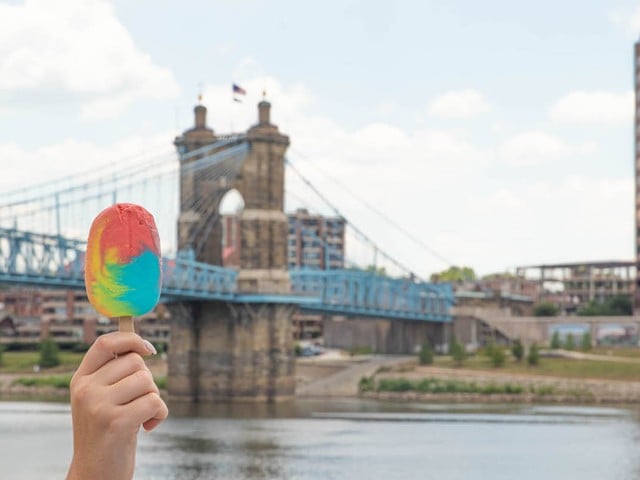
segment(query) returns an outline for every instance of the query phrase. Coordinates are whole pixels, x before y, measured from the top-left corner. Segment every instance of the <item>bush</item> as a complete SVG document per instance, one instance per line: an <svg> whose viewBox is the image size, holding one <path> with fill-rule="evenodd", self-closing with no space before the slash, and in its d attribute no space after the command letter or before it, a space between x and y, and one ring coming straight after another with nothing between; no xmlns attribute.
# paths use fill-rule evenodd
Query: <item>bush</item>
<svg viewBox="0 0 640 480"><path fill-rule="evenodd" d="M587 351L591 350L592 346L592 339L590 333L591 332L585 332L582 337L581 342L581 350L583 351Z"/></svg>
<svg viewBox="0 0 640 480"><path fill-rule="evenodd" d="M521 339L516 339L513 343L512 348L511 346L511 351L514 357L518 362L522 361L522 360L524 356L524 348L520 340Z"/></svg>
<svg viewBox="0 0 640 480"><path fill-rule="evenodd" d="M434 355L432 349L427 339L423 344L419 354L419 363L422 365L429 365L433 364L433 359Z"/></svg>
<svg viewBox="0 0 640 480"><path fill-rule="evenodd" d="M301 356L302 350L302 348L300 344L296 344L294 348L295 354L297 356Z"/></svg>
<svg viewBox="0 0 640 480"><path fill-rule="evenodd" d="M503 366L506 358L504 350L498 346L494 346L491 351L490 359L493 366L497 368Z"/></svg>
<svg viewBox="0 0 640 480"><path fill-rule="evenodd" d="M414 382L404 378L398 378L396 379L384 379L379 382L377 389L379 391L404 392L409 391L438 394L444 393L453 394L457 393L496 394L511 394L516 395L521 394L526 390L521 384L499 383L493 383L477 384L473 382L469 382L451 379L447 380L432 378L427 378ZM360 381L360 388L364 392L363 387L368 388L369 382L373 381L364 377Z"/></svg>
<svg viewBox="0 0 640 480"><path fill-rule="evenodd" d="M154 381L159 389L166 389L167 387L167 377L165 376L157 376L159 377L154 377Z"/></svg>
<svg viewBox="0 0 640 480"><path fill-rule="evenodd" d="M359 382L359 391L361 392L374 391L375 389L375 382L373 378L374 377L366 377L362 376Z"/></svg>
<svg viewBox="0 0 640 480"><path fill-rule="evenodd" d="M41 342L39 349L40 353L39 361L39 365L43 368L48 368L57 366L60 364L59 351L58 345L49 337Z"/></svg>
<svg viewBox="0 0 640 480"><path fill-rule="evenodd" d="M566 336L565 340L564 347L567 350L574 350L576 347L575 340L573 334L569 333Z"/></svg>
<svg viewBox="0 0 640 480"><path fill-rule="evenodd" d="M4 364L4 360L3 356L4 350L4 346L0 345L0 366L3 366Z"/></svg>
<svg viewBox="0 0 640 480"><path fill-rule="evenodd" d="M583 316L608 316L631 315L633 314L633 306L629 295L620 294L606 299L603 303L593 300L577 312L578 315Z"/></svg>
<svg viewBox="0 0 640 480"><path fill-rule="evenodd" d="M551 343L550 345L551 349L560 349L561 347L561 343L559 333L556 329L553 334L552 336Z"/></svg>
<svg viewBox="0 0 640 480"><path fill-rule="evenodd" d="M383 379L379 381L378 388L379 391L406 392L414 389L412 382L404 378L400 378L396 379Z"/></svg>
<svg viewBox="0 0 640 480"><path fill-rule="evenodd" d="M466 359L466 354L465 347L461 343L454 340L450 346L450 352L456 366L461 366Z"/></svg>
<svg viewBox="0 0 640 480"><path fill-rule="evenodd" d="M559 308L556 304L549 302L540 302L533 307L533 316L541 316L545 317L552 316L557 316L559 313Z"/></svg>
<svg viewBox="0 0 640 480"><path fill-rule="evenodd" d="M529 366L537 366L539 363L539 351L538 347L536 343L534 343L529 347L529 352L527 357L527 361Z"/></svg>

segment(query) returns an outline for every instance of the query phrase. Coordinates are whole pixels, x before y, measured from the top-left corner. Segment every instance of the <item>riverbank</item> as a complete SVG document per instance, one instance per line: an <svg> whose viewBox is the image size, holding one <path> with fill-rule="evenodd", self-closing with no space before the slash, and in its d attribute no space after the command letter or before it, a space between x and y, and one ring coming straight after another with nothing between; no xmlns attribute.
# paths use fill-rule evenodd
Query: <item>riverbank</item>
<svg viewBox="0 0 640 480"><path fill-rule="evenodd" d="M389 401L478 403L561 403L640 404L640 367L637 380L618 380L594 378L578 378L542 375L535 373L511 373L494 369L494 371L462 368L448 368L433 366L404 366L393 369L382 369L371 376L360 380L360 395L365 398Z"/></svg>
<svg viewBox="0 0 640 480"><path fill-rule="evenodd" d="M450 357L437 357L435 366L419 366L414 356L363 355L355 356L333 352L327 355L296 359L296 398L358 397L386 401L441 403L493 403L640 404L640 366L637 359L619 357L605 362L596 356L588 359L544 358L538 367L529 367L509 360L503 368L491 368L483 357L469 358L462 367L455 367ZM37 372L0 373L0 399L51 399L65 401L69 398L68 384L75 368L71 364ZM148 364L161 390L166 387L167 361L160 357L148 359ZM603 373L601 365L605 363L610 367Z"/></svg>

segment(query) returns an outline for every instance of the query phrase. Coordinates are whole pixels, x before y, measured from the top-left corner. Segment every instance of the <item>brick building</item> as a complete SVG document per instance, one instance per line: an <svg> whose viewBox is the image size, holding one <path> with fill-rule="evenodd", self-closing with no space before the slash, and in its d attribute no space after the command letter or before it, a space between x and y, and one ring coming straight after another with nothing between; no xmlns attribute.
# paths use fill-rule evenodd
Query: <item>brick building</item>
<svg viewBox="0 0 640 480"><path fill-rule="evenodd" d="M323 269L339 269L344 268L345 249L345 220L340 217L328 217L310 214L307 209L299 209L294 212L287 214L288 230L287 245L287 263L289 269L298 268ZM224 267L238 267L241 253L238 225L238 214L231 214L222 216L222 259ZM322 335L322 316L317 314L307 314L299 312L292 316L294 339L314 338Z"/></svg>
<svg viewBox="0 0 640 480"><path fill-rule="evenodd" d="M32 345L49 336L62 346L70 346L81 343L90 344L100 335L117 330L117 321L102 316L92 307L84 291L68 290L21 288L9 288L0 291L0 319L3 323L0 335L0 344L15 344ZM154 312L145 315L136 320L136 329L143 337L156 344L167 345L169 338L169 319L165 308L160 304Z"/></svg>

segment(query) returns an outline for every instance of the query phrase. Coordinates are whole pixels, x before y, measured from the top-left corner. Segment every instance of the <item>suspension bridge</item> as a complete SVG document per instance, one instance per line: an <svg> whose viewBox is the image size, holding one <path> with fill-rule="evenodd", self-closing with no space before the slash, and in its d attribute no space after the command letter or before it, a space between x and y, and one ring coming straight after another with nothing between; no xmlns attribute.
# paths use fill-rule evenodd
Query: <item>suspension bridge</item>
<svg viewBox="0 0 640 480"><path fill-rule="evenodd" d="M273 325L290 318L292 308L324 314L443 324L450 322L453 295L450 284L433 284L419 279L348 220L346 268L321 270L304 268L286 269L286 217L284 213L284 171L286 165L339 215L339 211L284 156L289 140L270 123L268 102L260 103L258 124L242 134L216 135L206 124L206 109L202 106L195 107L195 126L176 139L177 154L151 152L107 167L95 168L64 179L0 194L0 282L16 285L84 289L85 236L93 216L109 204L125 201L142 204L155 214L163 246L163 281L161 301L169 305L173 315L171 351L175 351L173 391L198 399L207 397L203 384L208 366L192 359L194 353L204 349L201 334L208 328L207 317L231 316L245 324L265 316ZM246 383L248 365L239 367L236 351L232 372L227 380L227 398L266 396L270 399L292 390L290 366L291 346L286 337L287 327L270 327L266 346L269 384L258 389L233 383L236 376ZM241 243L240 264L235 268L222 267L222 206L230 191L240 193L244 204L238 212ZM375 258L386 261L390 272L398 272L397 276L382 275L354 267L348 256L357 258L367 248L374 251ZM324 251L331 249L324 238L316 239ZM230 353L226 350L222 362L228 371ZM252 332L252 349L255 355L256 332ZM241 355L243 364L257 362Z"/></svg>

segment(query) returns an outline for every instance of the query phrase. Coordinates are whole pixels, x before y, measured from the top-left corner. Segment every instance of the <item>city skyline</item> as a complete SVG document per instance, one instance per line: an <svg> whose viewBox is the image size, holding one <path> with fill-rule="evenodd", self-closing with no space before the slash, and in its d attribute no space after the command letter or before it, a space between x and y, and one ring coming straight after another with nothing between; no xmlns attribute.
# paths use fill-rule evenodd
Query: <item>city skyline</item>
<svg viewBox="0 0 640 480"><path fill-rule="evenodd" d="M640 8L634 1L580 5L580 22L574 21L577 3L516 6L487 1L481 6L466 2L401 2L395 6L377 2L346 2L311 12L294 3L222 2L214 6L198 2L91 2L0 1L0 139L0 154L11 167L0 181L3 190L73 173L90 158L97 166L152 149L171 151L173 137L192 124L192 108L201 92L211 126L216 132L243 131L256 120L256 104L266 89L276 125L293 140L288 158L340 207L343 214L399 260L424 277L448 266L379 218L330 178L335 178L453 264L472 266L481 274L527 264L633 258L633 45L640 30ZM290 200L288 211L302 205L323 214L331 213L291 175L286 188L308 203ZM241 102L233 102L231 84L238 84L248 92Z"/></svg>

